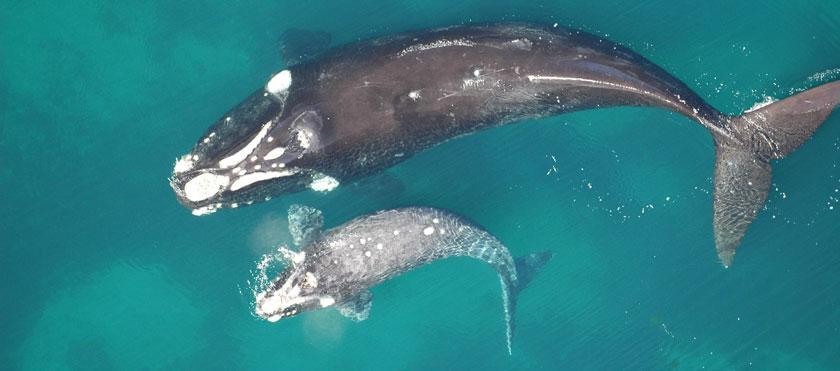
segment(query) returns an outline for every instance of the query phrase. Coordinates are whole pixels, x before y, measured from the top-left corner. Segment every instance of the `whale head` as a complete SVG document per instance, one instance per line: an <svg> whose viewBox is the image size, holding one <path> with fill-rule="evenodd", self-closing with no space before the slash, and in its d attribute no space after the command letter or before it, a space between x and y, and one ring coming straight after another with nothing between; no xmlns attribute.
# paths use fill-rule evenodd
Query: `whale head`
<svg viewBox="0 0 840 371"><path fill-rule="evenodd" d="M210 213L220 208L233 208L269 199L273 195L301 191L325 176L321 173L308 168L304 164L306 155L317 152L321 144L321 118L317 111L309 107L296 107L288 109L292 86L292 72L285 70L274 75L266 84L220 118L196 143L191 151L176 160L170 182L179 202L197 215Z"/></svg>
<svg viewBox="0 0 840 371"><path fill-rule="evenodd" d="M294 316L303 312L329 307L335 304L335 298L319 290L319 279L314 272L292 267L282 272L278 278L267 289L256 296L255 311L258 316L271 322L275 322L283 318Z"/></svg>

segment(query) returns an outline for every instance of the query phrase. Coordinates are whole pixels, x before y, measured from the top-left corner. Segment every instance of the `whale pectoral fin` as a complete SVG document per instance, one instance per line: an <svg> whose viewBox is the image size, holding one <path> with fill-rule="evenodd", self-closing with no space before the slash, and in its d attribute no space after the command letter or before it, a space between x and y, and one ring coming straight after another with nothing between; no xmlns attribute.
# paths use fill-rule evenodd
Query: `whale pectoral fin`
<svg viewBox="0 0 840 371"><path fill-rule="evenodd" d="M328 49L332 39L329 33L322 31L316 31L292 28L283 32L280 37L278 47L280 54L287 66L292 66L311 59L322 53Z"/></svg>
<svg viewBox="0 0 840 371"><path fill-rule="evenodd" d="M304 205L294 204L289 207L288 215L289 231L292 236L294 244L298 246L305 246L317 239L321 232L323 225L323 216L320 210Z"/></svg>
<svg viewBox="0 0 840 371"><path fill-rule="evenodd" d="M344 316L352 320L357 322L365 320L368 318L372 304L372 295L369 291L365 290L354 297L336 306L340 313Z"/></svg>

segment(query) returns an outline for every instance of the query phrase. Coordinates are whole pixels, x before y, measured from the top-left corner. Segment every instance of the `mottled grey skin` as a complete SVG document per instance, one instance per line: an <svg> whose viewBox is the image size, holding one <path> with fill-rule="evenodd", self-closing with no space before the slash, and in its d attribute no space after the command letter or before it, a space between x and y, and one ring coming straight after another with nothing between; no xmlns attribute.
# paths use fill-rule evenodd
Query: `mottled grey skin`
<svg viewBox="0 0 840 371"><path fill-rule="evenodd" d="M292 258L292 267L285 270L258 298L256 305L258 315L273 321L309 310L337 305L344 315L358 319L366 319L371 296L368 289L395 276L437 260L455 256L466 256L481 260L494 268L500 277L507 324L510 338L516 297L535 271L550 258L550 253L546 252L529 256L517 264L505 246L488 232L463 218L443 210L429 208L412 207L378 212L357 218L321 234L302 249L297 262Z"/></svg>
<svg viewBox="0 0 840 371"><path fill-rule="evenodd" d="M677 112L708 128L718 146L715 192L715 235L719 256L727 266L749 224L764 202L770 177L770 160L781 158L804 142L840 101L840 82L827 84L741 116L727 116L713 108L677 78L627 48L583 32L556 27L508 23L454 27L409 33L348 44L325 53L315 59L290 67L291 86L277 95L260 89L226 115L201 138L188 156L196 156L187 170L174 173L171 183L182 205L204 212L255 202L307 188L324 189L317 180L327 176L343 184L376 173L438 143L483 129L527 119L587 109L621 106L653 106ZM199 200L185 198L184 186L193 178L203 173L222 174L234 182L238 175L219 167L218 161L241 148L269 121L273 141L264 140L241 165L241 172L257 172L281 163L289 174L234 190L220 184L215 193ZM263 158L278 145L287 149L282 157L271 162ZM301 132L312 134L309 146L301 146Z"/></svg>

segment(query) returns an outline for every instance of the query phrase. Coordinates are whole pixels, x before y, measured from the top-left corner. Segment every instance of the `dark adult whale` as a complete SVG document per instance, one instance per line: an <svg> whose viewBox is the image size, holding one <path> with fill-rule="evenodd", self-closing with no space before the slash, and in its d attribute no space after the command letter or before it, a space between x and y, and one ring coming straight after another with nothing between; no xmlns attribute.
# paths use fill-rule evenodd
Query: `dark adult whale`
<svg viewBox="0 0 840 371"><path fill-rule="evenodd" d="M356 320L363 320L368 317L372 296L368 289L393 277L417 267L453 256L467 256L484 261L496 270L500 278L507 331L507 347L510 354L514 325L515 300L539 269L550 259L551 253L546 251L513 259L507 248L493 236L478 226L454 214L438 209L413 207L382 211L356 218L336 228L321 232L323 220L319 210L294 204L289 211L290 230L296 244L304 247L298 251L282 249L290 265L261 292L256 295L255 310L258 315L272 322L307 311L336 306L343 315Z"/></svg>
<svg viewBox="0 0 840 371"><path fill-rule="evenodd" d="M717 148L714 188L714 229L717 252L724 265L728 267L747 228L765 202L771 178L771 160L783 158L807 140L840 102L840 82L829 83L735 117L726 115L711 107L685 84L631 50L589 34L560 28L518 24L494 24L455 27L402 34L344 45L275 74L264 86L226 114L199 139L192 151L176 161L171 183L180 202L198 215L268 199L273 196L307 189L327 191L339 185L383 170L427 148L457 136L519 120L595 108L621 106L654 106L680 113L710 130Z"/></svg>

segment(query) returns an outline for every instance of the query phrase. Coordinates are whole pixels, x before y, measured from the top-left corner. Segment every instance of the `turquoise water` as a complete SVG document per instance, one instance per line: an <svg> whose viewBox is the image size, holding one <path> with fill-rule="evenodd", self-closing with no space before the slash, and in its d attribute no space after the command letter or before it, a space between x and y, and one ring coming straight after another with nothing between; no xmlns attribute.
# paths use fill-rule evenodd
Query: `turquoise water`
<svg viewBox="0 0 840 371"><path fill-rule="evenodd" d="M326 194L301 193L254 206L196 218L177 203L167 183L174 162L216 118L282 68L277 49L278 35L292 27L331 32L335 44L410 29L492 20L529 20L580 28L627 45L675 74L721 111L738 113L768 98L783 98L795 90L840 78L840 2L772 1L755 4L724 1L568 2L437 1L345 2L175 2L117 3L7 1L0 4L0 248L2 304L0 327L0 368L7 369L635 369L840 369L840 167L840 114L833 115L803 148L776 164L769 202L749 231L731 269L723 270L715 255L711 221L712 138L701 127L680 116L655 109L623 108L583 112L502 127L445 143L390 169L385 175ZM548 248L556 255L520 298L512 357L506 353L498 279L486 265L467 259L453 259L420 268L375 288L373 309L367 322L353 323L332 310L308 313L272 324L253 317L249 281L259 257L289 240L284 211L294 202L323 209L329 227L364 213L397 206L424 205L450 209L476 220L505 242L515 256Z"/></svg>

